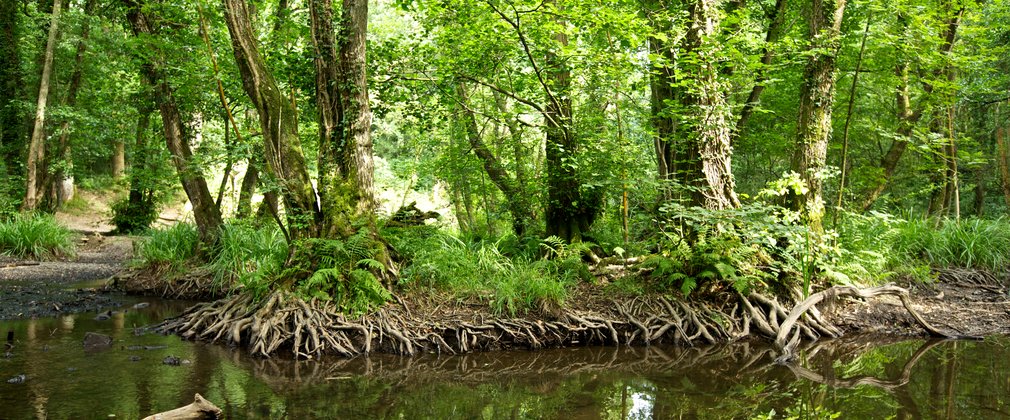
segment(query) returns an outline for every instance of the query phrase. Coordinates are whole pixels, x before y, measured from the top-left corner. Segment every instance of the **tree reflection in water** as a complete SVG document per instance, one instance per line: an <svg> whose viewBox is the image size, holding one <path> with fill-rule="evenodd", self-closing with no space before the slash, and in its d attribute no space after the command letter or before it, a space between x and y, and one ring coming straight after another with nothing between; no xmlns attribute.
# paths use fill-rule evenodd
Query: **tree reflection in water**
<svg viewBox="0 0 1010 420"><path fill-rule="evenodd" d="M761 342L741 342L707 347L579 348L440 356L401 357L377 354L349 359L327 358L311 361L251 358L239 349L181 341L174 337L132 334L136 327L157 321L171 311L154 302L148 311L130 311L113 320L98 323L88 315L3 323L2 328L14 330L19 340L14 357L0 361L0 380L26 372L30 381L20 385L0 383L0 416L14 418L71 418L105 416L135 418L190 403L193 393L201 393L232 417L343 418L679 418L828 417L838 414L845 418L1010 417L1010 353L1006 337L979 342L861 339L819 341L798 349L799 361L790 366L775 365L773 348ZM111 350L86 354L79 344L86 331L110 334L117 340ZM160 364L166 354L190 360L191 364L173 367ZM128 350L133 345L168 346L157 350ZM143 357L139 362L127 361L132 354Z"/></svg>

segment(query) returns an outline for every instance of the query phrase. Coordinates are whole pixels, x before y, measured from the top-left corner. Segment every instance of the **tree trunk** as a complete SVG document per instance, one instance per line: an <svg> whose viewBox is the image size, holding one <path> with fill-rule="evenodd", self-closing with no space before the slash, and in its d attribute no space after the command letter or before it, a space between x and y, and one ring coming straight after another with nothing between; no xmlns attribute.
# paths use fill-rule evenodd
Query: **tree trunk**
<svg viewBox="0 0 1010 420"><path fill-rule="evenodd" d="M731 162L732 150L730 143L729 106L726 101L727 82L721 80L718 67L718 45L711 40L717 33L720 22L720 13L715 0L697 0L689 6L690 25L686 35L686 53L696 58L696 68L691 68L691 86L684 96L682 102L690 116L687 122L691 127L690 133L689 154L688 185L692 185L692 205L713 209L737 208L740 204L736 194Z"/></svg>
<svg viewBox="0 0 1010 420"><path fill-rule="evenodd" d="M155 211L154 190L149 180L151 175L147 173L147 163L148 147L147 134L150 124L150 116L155 110L154 105L147 97L143 97L137 107L138 115L135 136L134 156L131 163L129 192L125 212L128 217L124 218L124 223L117 223L117 230L126 233L138 232L150 227L140 225L147 221L145 217L133 217L148 214Z"/></svg>
<svg viewBox="0 0 1010 420"><path fill-rule="evenodd" d="M370 136L371 114L368 95L366 73L367 0L344 0L339 34L335 41L331 0L310 1L313 44L316 50L315 58L317 106L319 110L320 140L318 160L320 194L324 236L333 237L347 236L352 233L353 219L374 218L374 207L372 141Z"/></svg>
<svg viewBox="0 0 1010 420"><path fill-rule="evenodd" d="M44 124L52 70L53 55L57 38L59 18L61 7L61 0L54 1L48 38L43 63L33 129L29 145L29 152L27 160L26 187L25 199L22 204L22 211L34 211L38 204L38 183L40 176L37 166L45 159L44 147L45 139Z"/></svg>
<svg viewBox="0 0 1010 420"><path fill-rule="evenodd" d="M75 190L73 172L73 155L69 140L70 132L70 119L64 119L61 124L58 144L59 150L59 156L63 164L59 166L53 178L53 184L50 190L54 192L50 200L50 210L54 211L73 198ZM67 95L64 105L71 108L76 106L77 95L80 89L83 72L83 58L86 51L90 32L89 24L86 20L82 25L81 33L76 48L73 73L72 73ZM84 11L85 16L91 16L96 0L85 0Z"/></svg>
<svg viewBox="0 0 1010 420"><path fill-rule="evenodd" d="M201 245L207 248L216 243L223 220L219 209L215 204L201 170L193 164L189 142L191 129L185 121L177 105L173 90L162 71L164 65L155 53L141 67L141 72L145 81L153 90L155 99L161 115L166 145L172 156L172 161L180 178L183 187L192 205ZM141 11L141 5L131 0L126 0L129 7L127 15L136 36L150 36L156 34L155 28L151 26L151 19Z"/></svg>
<svg viewBox="0 0 1010 420"><path fill-rule="evenodd" d="M546 234L556 236L566 241L580 241L585 230L589 228L594 215L580 190L581 184L574 162L578 152L578 144L572 131L572 103L570 94L571 82L571 72L564 60L551 50L546 56L546 76L549 81L545 86L546 104L544 113L546 129L546 156L548 201L546 205ZM568 46L568 38L565 33L559 32L553 35L558 47Z"/></svg>
<svg viewBox="0 0 1010 420"><path fill-rule="evenodd" d="M20 55L20 22L17 1L0 1L0 56L5 57L0 62L0 155L3 159L4 168L0 176L12 175L20 172L17 167L20 163L19 153L23 141L21 135L22 120L15 103L23 94L23 84Z"/></svg>
<svg viewBox="0 0 1010 420"><path fill-rule="evenodd" d="M112 172L114 179L121 179L125 174L126 161L125 154L125 142L118 140L114 142L114 151L112 161Z"/></svg>
<svg viewBox="0 0 1010 420"><path fill-rule="evenodd" d="M259 176L259 168L262 163L262 154L255 153L247 161L246 173L244 173L240 189L238 201L236 208L236 219L245 219L252 215L252 210L251 201L257 186L260 181Z"/></svg>
<svg viewBox="0 0 1010 420"><path fill-rule="evenodd" d="M345 192L351 200L356 217L366 217L373 221L375 208L373 146L370 129L372 117L368 93L366 53L366 42L368 11L368 0L343 0L341 25L337 35L340 40L338 51L340 58L339 76L340 96L343 109L344 123L342 159L339 163L346 185L353 190ZM333 215L326 215L332 229L340 221Z"/></svg>
<svg viewBox="0 0 1010 420"><path fill-rule="evenodd" d="M998 128L996 134L998 153L997 165L999 169L1001 181L1001 186L1006 206L1010 209L1010 161L1008 161L1009 154L1005 136L1006 130L1003 128Z"/></svg>
<svg viewBox="0 0 1010 420"><path fill-rule="evenodd" d="M677 96L673 87L675 79L673 65L675 58L672 50L663 38L651 36L649 42L652 53L661 58L652 64L652 73L650 77L651 99L651 120L655 131L654 146L657 163L657 176L660 181L671 181L676 179L679 155L676 151L676 146L674 142L675 126L671 104L675 102ZM662 185L665 200L673 199L672 191L669 185Z"/></svg>
<svg viewBox="0 0 1010 420"><path fill-rule="evenodd" d="M242 78L243 86L259 114L264 143L265 167L280 183L285 206L285 214L288 224L287 230L292 240L318 236L322 217L315 198L315 191L311 182L297 133L297 120L294 107L281 92L258 50L256 36L253 31L246 2L242 0L222 0L225 12L225 18L232 41L234 55Z"/></svg>
<svg viewBox="0 0 1010 420"><path fill-rule="evenodd" d="M807 192L803 194L793 194L790 198L791 207L801 212L809 225L815 232L823 231L822 221L824 213L823 188L823 177L828 143L832 133L831 115L835 91L836 58L846 0L813 0L811 9L808 35L811 40L810 49L811 53L807 62L800 94L799 119L797 133L797 146L792 162L792 168L807 185Z"/></svg>
<svg viewBox="0 0 1010 420"><path fill-rule="evenodd" d="M523 236L532 222L532 212L531 205L527 197L520 188L517 181L509 174L500 161L491 151L480 137L480 133L473 110L469 108L469 98L464 84L460 81L455 88L462 108L461 113L467 139L474 154L482 161L485 171L490 179L504 195L512 220L513 230L517 236ZM521 161L516 163L521 166Z"/></svg>

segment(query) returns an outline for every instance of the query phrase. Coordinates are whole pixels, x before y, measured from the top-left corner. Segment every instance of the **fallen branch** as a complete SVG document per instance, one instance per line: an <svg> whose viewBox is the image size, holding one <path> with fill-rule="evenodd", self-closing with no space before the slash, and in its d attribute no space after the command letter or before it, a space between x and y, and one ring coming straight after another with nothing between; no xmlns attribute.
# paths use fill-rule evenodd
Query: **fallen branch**
<svg viewBox="0 0 1010 420"><path fill-rule="evenodd" d="M205 399L198 392L194 397L194 402L188 405L168 411L152 415L144 418L144 420L187 420L216 419L220 418L222 414L222 410L209 401Z"/></svg>

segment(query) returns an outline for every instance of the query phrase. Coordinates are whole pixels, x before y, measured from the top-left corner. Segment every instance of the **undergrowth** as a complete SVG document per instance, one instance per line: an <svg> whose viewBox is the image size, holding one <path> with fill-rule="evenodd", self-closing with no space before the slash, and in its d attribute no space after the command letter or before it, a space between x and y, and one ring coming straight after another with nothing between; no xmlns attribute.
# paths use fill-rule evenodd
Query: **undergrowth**
<svg viewBox="0 0 1010 420"><path fill-rule="evenodd" d="M258 227L244 223L228 223L222 229L218 243L212 251L212 257L207 265L214 277L215 283L218 287L226 287L236 285L250 291L257 297L263 296L268 290L272 279L280 272L288 253L288 246L282 233L274 226Z"/></svg>
<svg viewBox="0 0 1010 420"><path fill-rule="evenodd" d="M452 293L459 299L476 298L486 302L494 313L513 316L535 310L554 312L560 309L569 295L569 289L581 280L589 280L591 276L581 259L588 246L582 243L567 244L554 237L539 242L508 235L492 240L468 240L427 227L398 229L390 238L394 241L394 247L410 262L401 274L400 282L407 287L436 290Z"/></svg>
<svg viewBox="0 0 1010 420"><path fill-rule="evenodd" d="M140 240L136 250L137 265L143 267L168 266L170 271L180 270L191 259L195 256L198 242L198 233L196 227L190 223L179 223L170 227L149 230L147 237Z"/></svg>
<svg viewBox="0 0 1010 420"><path fill-rule="evenodd" d="M52 215L38 213L24 214L14 214L7 220L0 224L0 251L11 256L21 258L30 258L46 260L73 256L75 253L74 234L58 223Z"/></svg>
<svg viewBox="0 0 1010 420"><path fill-rule="evenodd" d="M903 258L921 261L935 267L954 267L1004 271L1010 264L1010 220L1002 217L997 219L983 219L973 218L960 220L948 219L939 220L933 219L909 220L896 224L893 242L894 252Z"/></svg>

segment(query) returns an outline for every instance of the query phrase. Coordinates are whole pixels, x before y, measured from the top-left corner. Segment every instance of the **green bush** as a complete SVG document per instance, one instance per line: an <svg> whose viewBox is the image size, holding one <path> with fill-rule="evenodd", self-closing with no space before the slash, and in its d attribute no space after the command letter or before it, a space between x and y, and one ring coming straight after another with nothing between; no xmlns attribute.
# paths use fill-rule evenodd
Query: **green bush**
<svg viewBox="0 0 1010 420"><path fill-rule="evenodd" d="M0 224L0 251L12 256L22 258L51 259L71 256L75 254L74 236L69 230L62 226L49 214L26 214L28 215L18 214L12 215L9 220Z"/></svg>
<svg viewBox="0 0 1010 420"><path fill-rule="evenodd" d="M198 233L196 227L190 223L179 223L168 228L150 230L147 237L141 240L137 249L137 256L141 266L152 266L167 265L174 270L182 267L185 263L196 255L198 240Z"/></svg>
<svg viewBox="0 0 1010 420"><path fill-rule="evenodd" d="M158 217L159 213L157 204L151 199L144 199L137 203L131 203L127 197L123 199L115 201L111 206L113 214L112 222L118 232L128 234L134 234L147 230Z"/></svg>

